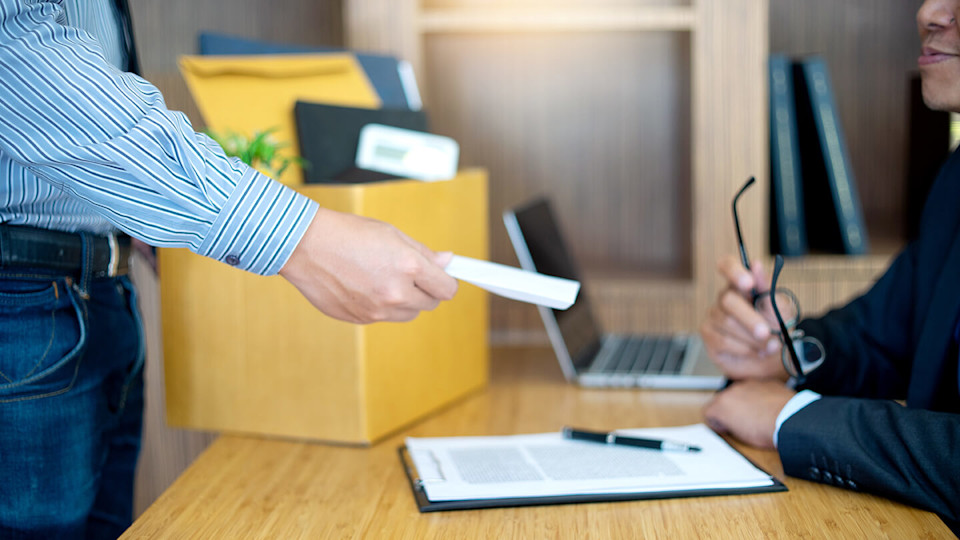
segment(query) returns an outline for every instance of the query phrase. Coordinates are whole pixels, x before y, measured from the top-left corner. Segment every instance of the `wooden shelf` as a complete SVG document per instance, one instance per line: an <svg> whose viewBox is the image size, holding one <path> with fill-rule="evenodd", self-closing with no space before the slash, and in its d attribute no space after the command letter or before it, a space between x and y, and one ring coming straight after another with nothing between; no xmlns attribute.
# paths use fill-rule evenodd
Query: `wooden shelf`
<svg viewBox="0 0 960 540"><path fill-rule="evenodd" d="M423 33L474 32L565 32L588 31L602 32L615 31L675 31L692 30L696 23L696 14L693 7L643 6L639 7L568 8L436 8L423 11L416 20Z"/></svg>
<svg viewBox="0 0 960 540"><path fill-rule="evenodd" d="M728 203L747 177L757 176L760 182L742 207L746 240L757 252L766 245L767 149L766 62L768 54L768 0L697 1L681 6L621 5L585 0L564 6L481 5L478 0L444 0L444 6L424 5L421 0L350 0L343 4L348 47L394 54L410 61L422 86L434 128L459 140L466 157L491 170L491 225L503 210L541 193L550 196L572 216L565 229L581 259L613 261L620 270L585 273L595 310L608 331L692 331L717 295L716 259L735 248ZM511 335L543 330L534 308L491 299L493 331ZM502 233L491 234L493 259L505 263L513 257ZM639 207L648 219L634 219Z"/></svg>
<svg viewBox="0 0 960 540"><path fill-rule="evenodd" d="M806 315L816 315L832 307L843 304L850 299L866 291L888 267L894 254L859 256L827 255L816 255L786 259L780 283L795 292Z"/></svg>

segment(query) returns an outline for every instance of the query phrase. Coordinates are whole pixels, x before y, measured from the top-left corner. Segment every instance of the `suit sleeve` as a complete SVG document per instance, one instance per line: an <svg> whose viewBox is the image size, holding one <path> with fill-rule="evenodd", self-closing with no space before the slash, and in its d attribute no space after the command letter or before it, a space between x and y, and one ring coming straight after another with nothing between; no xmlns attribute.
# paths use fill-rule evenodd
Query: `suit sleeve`
<svg viewBox="0 0 960 540"><path fill-rule="evenodd" d="M910 375L913 350L911 339L915 299L916 245L911 244L895 260L887 271L868 292L841 308L833 310L820 318L804 320L798 325L807 335L817 338L825 345L826 357L823 365L809 375L803 387L825 394L891 399L905 399Z"/></svg>
<svg viewBox="0 0 960 540"><path fill-rule="evenodd" d="M824 397L802 409L785 421L779 434L779 452L786 473L796 477L880 495L937 513L957 532L960 521L960 444L960 415L904 407L892 401L833 397Z"/></svg>

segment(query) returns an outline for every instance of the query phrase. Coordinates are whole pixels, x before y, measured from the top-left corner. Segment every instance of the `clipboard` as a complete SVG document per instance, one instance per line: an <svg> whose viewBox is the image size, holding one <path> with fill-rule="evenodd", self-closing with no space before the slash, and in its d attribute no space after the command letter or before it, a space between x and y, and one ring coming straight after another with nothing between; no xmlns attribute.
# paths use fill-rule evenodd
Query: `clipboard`
<svg viewBox="0 0 960 540"><path fill-rule="evenodd" d="M398 448L398 454L417 506L420 513L444 511L531 506L646 500L733 495L772 493L789 491L787 486L738 452L741 458L769 477L771 481L770 485L730 488L682 489L647 491L621 491L578 493L537 496L468 498L453 500L430 500L426 491L427 480L422 480L407 445L403 445Z"/></svg>

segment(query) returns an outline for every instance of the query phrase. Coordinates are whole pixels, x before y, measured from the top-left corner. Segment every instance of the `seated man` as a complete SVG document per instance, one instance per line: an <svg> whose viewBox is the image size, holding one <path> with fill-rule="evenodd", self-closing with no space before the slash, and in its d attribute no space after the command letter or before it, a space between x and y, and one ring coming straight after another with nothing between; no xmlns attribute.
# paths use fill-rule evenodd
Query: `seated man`
<svg viewBox="0 0 960 540"><path fill-rule="evenodd" d="M749 272L735 256L723 259L718 267L729 285L708 314L700 330L712 358L734 383L714 397L704 410L708 424L747 443L778 450L787 475L884 496L935 512L960 535L960 380L958 376L958 346L960 323L960 153L954 153L944 166L930 194L922 219L919 238L907 246L868 293L820 318L800 321L799 330L821 342L826 355L821 365L808 373L795 390L782 361L780 339L772 333L769 319L752 307L751 292L770 283L757 263ZM923 48L919 61L925 102L933 109L960 111L960 0L925 0L917 16Z"/></svg>

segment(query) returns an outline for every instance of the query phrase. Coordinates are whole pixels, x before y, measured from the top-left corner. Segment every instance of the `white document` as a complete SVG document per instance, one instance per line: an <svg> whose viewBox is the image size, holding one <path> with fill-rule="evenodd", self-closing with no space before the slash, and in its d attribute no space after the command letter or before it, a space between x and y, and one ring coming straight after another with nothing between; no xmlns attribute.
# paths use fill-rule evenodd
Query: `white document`
<svg viewBox="0 0 960 540"><path fill-rule="evenodd" d="M448 274L457 279L468 282L503 297L562 310L569 308L575 301L580 288L578 281L549 276L501 264L455 255L445 270Z"/></svg>
<svg viewBox="0 0 960 540"><path fill-rule="evenodd" d="M618 434L683 442L701 447L701 452L666 451L564 439L561 433L484 437L406 438L406 445L426 495L430 502L574 495L703 491L736 491L772 486L776 483L772 477L755 466L703 424L681 427L617 430Z"/></svg>

